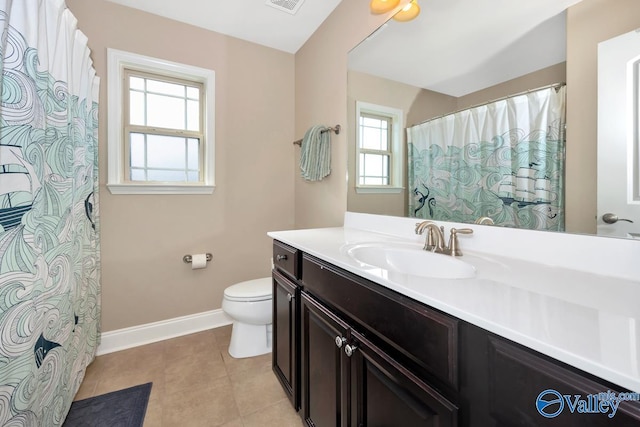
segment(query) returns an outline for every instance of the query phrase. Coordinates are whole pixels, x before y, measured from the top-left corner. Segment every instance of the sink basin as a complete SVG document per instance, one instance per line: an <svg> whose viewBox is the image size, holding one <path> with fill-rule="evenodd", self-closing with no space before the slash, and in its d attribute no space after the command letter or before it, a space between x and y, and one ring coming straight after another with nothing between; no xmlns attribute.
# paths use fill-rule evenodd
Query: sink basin
<svg viewBox="0 0 640 427"><path fill-rule="evenodd" d="M466 262L448 255L434 253L423 250L421 245L384 243L364 243L352 245L345 250L348 255L364 267L368 266L380 268L400 273L417 276L431 278L459 279L476 277L476 270L474 266Z"/></svg>

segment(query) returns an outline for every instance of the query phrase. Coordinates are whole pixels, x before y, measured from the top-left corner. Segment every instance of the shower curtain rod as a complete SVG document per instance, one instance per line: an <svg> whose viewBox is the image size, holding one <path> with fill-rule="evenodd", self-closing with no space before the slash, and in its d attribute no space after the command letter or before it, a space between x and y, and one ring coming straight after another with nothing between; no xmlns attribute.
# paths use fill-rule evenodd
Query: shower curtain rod
<svg viewBox="0 0 640 427"><path fill-rule="evenodd" d="M546 89L551 88L555 88L557 93L559 88L566 85L565 81L559 83L555 83L540 87L539 88L531 89L517 93L494 99L486 102L470 106L456 111L431 118L423 121L414 126L420 125L443 117L461 112L470 109L479 107L510 98Z"/></svg>

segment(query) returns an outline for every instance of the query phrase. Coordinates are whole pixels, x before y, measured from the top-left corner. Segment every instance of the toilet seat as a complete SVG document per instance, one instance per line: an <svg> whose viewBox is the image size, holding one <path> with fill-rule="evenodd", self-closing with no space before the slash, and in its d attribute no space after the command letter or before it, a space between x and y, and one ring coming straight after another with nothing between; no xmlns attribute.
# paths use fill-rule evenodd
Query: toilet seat
<svg viewBox="0 0 640 427"><path fill-rule="evenodd" d="M272 282L271 278L261 278L238 283L228 287L224 291L224 298L230 301L254 302L270 300L272 299Z"/></svg>

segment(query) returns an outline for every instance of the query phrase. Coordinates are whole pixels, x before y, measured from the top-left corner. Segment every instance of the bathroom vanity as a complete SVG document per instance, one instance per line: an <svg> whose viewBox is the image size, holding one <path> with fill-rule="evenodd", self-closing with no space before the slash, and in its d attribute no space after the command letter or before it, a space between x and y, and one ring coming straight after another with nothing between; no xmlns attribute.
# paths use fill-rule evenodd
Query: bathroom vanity
<svg viewBox="0 0 640 427"><path fill-rule="evenodd" d="M478 270L476 276L459 279L419 277L360 263L348 249L373 243L386 246L420 243L402 241L389 235L344 228L268 233L274 238L273 303L273 369L291 401L309 426L547 426L640 426L640 401L622 402L613 416L606 405L593 409L594 397L603 392L640 391L637 353L623 346L636 338L623 331L619 342L604 343L598 331L591 337L584 336L592 326L586 301L566 302L561 291L554 293L543 285L537 290L509 286L505 277L519 278L505 258L491 256L488 262L476 254L467 255ZM571 397L557 416L547 418L539 413L535 402L546 389ZM611 279L606 283L624 299L636 295L633 281ZM558 276L576 274L579 280L606 280L572 271L553 271ZM632 352L629 359L607 353L624 349ZM637 316L637 308L621 315ZM513 259L522 271L526 263ZM597 413L579 413L578 407ZM541 395L544 402L554 395ZM595 314L604 318L606 310Z"/></svg>

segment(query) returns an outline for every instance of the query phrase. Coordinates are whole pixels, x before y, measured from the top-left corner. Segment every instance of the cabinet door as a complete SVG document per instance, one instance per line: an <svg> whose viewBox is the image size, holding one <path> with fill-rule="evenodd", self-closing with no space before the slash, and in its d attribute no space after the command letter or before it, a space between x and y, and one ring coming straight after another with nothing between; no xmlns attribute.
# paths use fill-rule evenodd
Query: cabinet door
<svg viewBox="0 0 640 427"><path fill-rule="evenodd" d="M351 331L350 346L356 345L356 350L351 352L352 368L351 376L352 414L351 426L382 427L394 426L411 427L445 427L457 425L457 407L450 402L435 390L408 371L358 333Z"/></svg>
<svg viewBox="0 0 640 427"><path fill-rule="evenodd" d="M297 334L299 325L298 310L299 291L297 286L275 270L273 276L273 305L272 364L273 370L296 410L299 410L299 376L298 372L299 366L298 361L299 355Z"/></svg>
<svg viewBox="0 0 640 427"><path fill-rule="evenodd" d="M514 344L502 339L491 337L489 341L489 394L490 414L498 426L529 426L533 427L546 426L579 427L640 427L640 405L637 401L621 402L614 415L608 404L603 406L598 393L605 393L610 390L619 393L611 385L598 383L595 378L589 378ZM538 398L542 399L541 414L537 410Z"/></svg>
<svg viewBox="0 0 640 427"><path fill-rule="evenodd" d="M349 337L347 325L302 291L301 296L301 406L304 419L308 426L327 427L347 426L348 396L348 360L342 350Z"/></svg>

